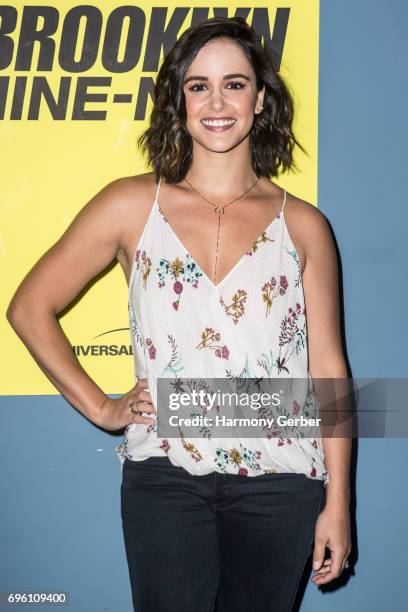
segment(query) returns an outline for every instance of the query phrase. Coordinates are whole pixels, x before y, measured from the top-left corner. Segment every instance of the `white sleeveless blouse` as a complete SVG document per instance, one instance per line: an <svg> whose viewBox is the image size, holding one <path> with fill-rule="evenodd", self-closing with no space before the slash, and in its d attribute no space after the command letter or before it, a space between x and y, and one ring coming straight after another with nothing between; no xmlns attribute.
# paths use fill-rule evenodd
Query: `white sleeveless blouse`
<svg viewBox="0 0 408 612"><path fill-rule="evenodd" d="M135 377L147 379L153 404L157 408L157 378L171 377L180 378L206 377L211 378L303 378L309 381L306 313L299 257L289 235L284 216L286 190L281 210L225 277L216 286L207 276L183 245L161 210L158 200L160 180L154 202L134 254L129 282L128 307ZM326 486L330 480L325 467L322 438L259 437L255 438L161 438L157 436L157 425L132 423L126 427L123 441L115 449L122 467L125 459L140 461L152 456L167 456L173 465L182 467L193 475L203 475L215 471L246 476L277 472L303 473L310 478L323 480ZM290 415L301 416L306 396L292 404Z"/></svg>

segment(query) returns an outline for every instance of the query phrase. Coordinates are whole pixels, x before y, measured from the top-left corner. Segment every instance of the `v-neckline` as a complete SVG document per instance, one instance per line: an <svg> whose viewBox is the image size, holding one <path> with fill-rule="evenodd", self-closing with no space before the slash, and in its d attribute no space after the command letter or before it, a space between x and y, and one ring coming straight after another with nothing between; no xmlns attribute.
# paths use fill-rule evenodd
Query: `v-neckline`
<svg viewBox="0 0 408 612"><path fill-rule="evenodd" d="M196 259L187 249L169 222L161 208L157 198L153 201L157 211L163 218L163 220L166 224L172 235L186 255L188 255L197 268L201 271L203 277L210 286L218 292L219 292L221 287L232 275L240 266L245 259L249 249L253 246L264 233L268 232L275 222L279 220L283 214L283 205L277 215L271 220L263 231L261 231L252 243L249 248L237 261L225 276L216 285L213 282L203 269ZM285 204L286 193L284 189L284 202Z"/></svg>

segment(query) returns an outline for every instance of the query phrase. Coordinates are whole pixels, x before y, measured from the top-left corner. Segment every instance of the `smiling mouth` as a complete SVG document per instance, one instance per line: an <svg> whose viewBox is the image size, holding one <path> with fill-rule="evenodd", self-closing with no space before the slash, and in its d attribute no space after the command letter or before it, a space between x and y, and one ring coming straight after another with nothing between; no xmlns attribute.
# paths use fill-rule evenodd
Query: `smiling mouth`
<svg viewBox="0 0 408 612"><path fill-rule="evenodd" d="M236 120L237 119L231 118L227 118L213 119L207 118L209 119L202 119L201 122L205 127L221 128L230 127L235 124Z"/></svg>

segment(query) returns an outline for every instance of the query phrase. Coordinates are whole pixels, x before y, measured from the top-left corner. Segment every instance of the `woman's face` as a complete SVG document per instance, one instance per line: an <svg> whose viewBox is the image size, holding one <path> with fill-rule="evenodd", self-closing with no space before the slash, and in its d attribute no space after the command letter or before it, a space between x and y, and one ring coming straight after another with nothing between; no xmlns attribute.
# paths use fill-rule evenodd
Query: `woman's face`
<svg viewBox="0 0 408 612"><path fill-rule="evenodd" d="M194 141L210 151L225 152L240 144L248 135L253 124L256 108L262 106L264 90L257 92L255 74L251 65L240 46L228 38L211 40L199 51L186 73L183 86L186 103L186 127Z"/></svg>

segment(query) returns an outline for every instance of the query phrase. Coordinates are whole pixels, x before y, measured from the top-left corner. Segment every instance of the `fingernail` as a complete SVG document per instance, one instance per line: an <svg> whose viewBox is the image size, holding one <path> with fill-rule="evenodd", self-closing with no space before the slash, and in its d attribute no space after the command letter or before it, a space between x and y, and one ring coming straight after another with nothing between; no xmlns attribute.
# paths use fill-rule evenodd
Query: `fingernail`
<svg viewBox="0 0 408 612"><path fill-rule="evenodd" d="M320 566L320 562L318 561L314 561L313 564L313 569L318 569Z"/></svg>

